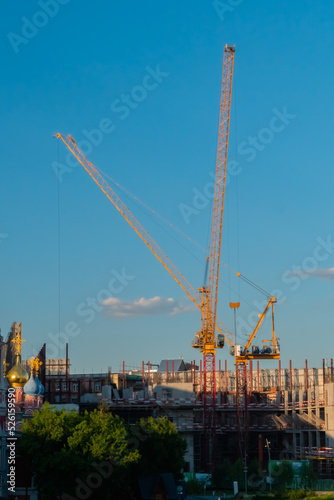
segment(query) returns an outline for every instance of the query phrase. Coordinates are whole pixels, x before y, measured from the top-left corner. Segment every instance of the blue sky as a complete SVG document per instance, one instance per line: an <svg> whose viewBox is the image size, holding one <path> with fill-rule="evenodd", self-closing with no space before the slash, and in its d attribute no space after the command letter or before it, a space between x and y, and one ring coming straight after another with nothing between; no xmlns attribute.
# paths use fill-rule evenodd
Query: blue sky
<svg viewBox="0 0 334 500"><path fill-rule="evenodd" d="M294 366L302 366L306 357L310 366L320 366L323 359L332 357L334 264L332 136L334 109L333 99L334 5L328 2L306 1L243 0L176 2L99 2L94 10L90 2L74 0L20 1L6 5L0 22L2 65L1 89L2 159L0 192L1 208L0 242L1 262L1 330L5 336L14 320L23 322L23 357L29 357L47 341L50 357L64 356L63 342L68 338L73 371L117 370L124 359L127 366L182 356L199 361L201 355L190 347L195 333L200 327L200 315L185 298L184 294L80 166L72 166L64 145L52 137L55 132L69 133L78 141L88 141L90 161L203 247L207 247L211 203L210 188L215 165L223 50L225 43L236 45L230 133L229 160L237 163L227 188L221 260L280 298L275 310L276 333L280 337L283 367L292 357ZM206 253L119 191L121 197L195 289L202 286ZM229 302L239 300L238 336L242 344L266 298L238 280L225 266L220 277L219 317L230 329L234 328ZM226 349L216 355L232 369L233 361ZM269 317L259 335L259 342L270 333ZM58 299L59 243L60 247L60 317Z"/></svg>

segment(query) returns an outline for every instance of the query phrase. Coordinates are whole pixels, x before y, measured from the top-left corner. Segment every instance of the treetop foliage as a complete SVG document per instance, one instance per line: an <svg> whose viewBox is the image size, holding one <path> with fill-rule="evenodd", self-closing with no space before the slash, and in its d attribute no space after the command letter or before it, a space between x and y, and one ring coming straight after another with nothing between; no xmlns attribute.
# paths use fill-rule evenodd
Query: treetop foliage
<svg viewBox="0 0 334 500"><path fill-rule="evenodd" d="M57 410L46 402L40 411L35 412L31 420L24 421L22 427L22 437L19 441L20 452L32 471L36 485L44 499L73 499L88 495L91 500L112 498L128 499L135 493L137 475L159 472L172 472L176 478L184 464L183 456L186 450L186 443L179 435L174 425L166 418L155 418L142 419L134 425L128 425L120 418L111 414L104 409L100 409L81 415L74 411Z"/></svg>

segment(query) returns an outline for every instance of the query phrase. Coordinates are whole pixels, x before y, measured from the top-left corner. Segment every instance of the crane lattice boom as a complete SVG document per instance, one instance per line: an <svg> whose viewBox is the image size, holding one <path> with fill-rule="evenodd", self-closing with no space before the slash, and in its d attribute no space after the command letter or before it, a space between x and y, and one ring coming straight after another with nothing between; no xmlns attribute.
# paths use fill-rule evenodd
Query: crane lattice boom
<svg viewBox="0 0 334 500"><path fill-rule="evenodd" d="M59 133L55 136L60 139L72 153L104 193L152 252L195 304L201 311L204 316L208 313L205 309L203 312L202 300L201 296L190 284L162 250L155 241L138 221L105 180L98 170L85 156L78 147L73 137L69 135L66 138ZM231 340L227 342L231 345L235 342L233 336L223 324L220 320L217 326L217 330L221 335L225 334L229 335Z"/></svg>
<svg viewBox="0 0 334 500"><path fill-rule="evenodd" d="M217 304L220 264L222 233L225 192L229 135L230 115L233 74L234 58L235 48L226 46L224 50L224 55L221 96L217 156L215 190L213 207L211 231L210 261L209 282L209 308L211 312L210 325L214 333L215 327L217 312Z"/></svg>

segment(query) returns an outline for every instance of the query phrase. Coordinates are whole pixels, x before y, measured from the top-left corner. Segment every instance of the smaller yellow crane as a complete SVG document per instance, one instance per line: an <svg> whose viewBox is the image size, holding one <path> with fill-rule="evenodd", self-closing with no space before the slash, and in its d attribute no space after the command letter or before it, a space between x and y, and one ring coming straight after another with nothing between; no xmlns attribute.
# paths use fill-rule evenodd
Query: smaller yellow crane
<svg viewBox="0 0 334 500"><path fill-rule="evenodd" d="M277 301L276 297L271 296L268 301L263 313L259 314L259 319L253 332L250 336L248 341L243 348L237 345L232 347L230 351L235 357L236 364L242 363L247 364L248 360L253 359L280 359L280 346L279 339L275 338L274 315L274 305ZM261 348L258 346L252 346L252 350L250 353L249 349L271 305L272 311L272 339L268 340L263 340Z"/></svg>
<svg viewBox="0 0 334 500"><path fill-rule="evenodd" d="M258 285L253 282L248 278L237 271L235 274L249 285L251 286L264 295L265 295L268 301L263 312L259 314L259 319L253 331L244 347L237 345L236 338L236 311L240 306L240 302L234 303L230 303L230 307L234 310L235 334L234 339L235 340L234 345L230 347L230 354L235 357L236 366L241 363L245 365L247 364L248 360L255 359L280 359L280 342L279 338L275 337L274 312L274 305L277 301L277 298L271 295ZM254 339L270 307L272 310L272 338L269 340L263 340L260 347L255 345L251 346ZM250 346L252 350L250 351Z"/></svg>

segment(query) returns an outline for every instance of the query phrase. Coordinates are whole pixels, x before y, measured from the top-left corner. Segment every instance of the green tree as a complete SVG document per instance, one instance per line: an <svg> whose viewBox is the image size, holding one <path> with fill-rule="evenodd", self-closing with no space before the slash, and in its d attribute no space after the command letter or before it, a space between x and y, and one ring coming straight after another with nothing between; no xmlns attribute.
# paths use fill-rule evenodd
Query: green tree
<svg viewBox="0 0 334 500"><path fill-rule="evenodd" d="M128 431L123 421L117 416L114 417L111 413L105 413L97 410L90 413L86 412L80 423L73 429L72 435L68 437L68 444L70 449L83 456L88 456L98 460L106 460L111 459L112 463L125 466L138 461L140 457L138 450L130 451L128 446L129 438Z"/></svg>
<svg viewBox="0 0 334 500"><path fill-rule="evenodd" d="M258 460L254 459L250 462L250 463L248 467L248 483L249 487L260 491L261 489L265 489L265 483L263 471L260 467L260 464Z"/></svg>
<svg viewBox="0 0 334 500"><path fill-rule="evenodd" d="M231 478L231 470L232 466L229 459L225 458L222 463L217 466L213 473L212 480L212 484L215 489L232 489L233 485L233 482Z"/></svg>
<svg viewBox="0 0 334 500"><path fill-rule="evenodd" d="M238 481L239 487L239 489L244 487L244 463L242 459L237 459L232 466L231 471L231 476L232 484L234 481Z"/></svg>
<svg viewBox="0 0 334 500"><path fill-rule="evenodd" d="M44 499L51 500L55 499L70 500L77 498L90 498L90 500L104 500L114 498L127 500L133 496L136 484L136 476L140 473L163 472L172 472L177 476L184 464L183 458L186 448L186 443L179 435L172 423L167 418L142 420L134 426L127 426L119 417L115 417L104 408L80 415L75 412L57 411L46 403L41 410L34 413L32 419L23 423L20 444L20 453L30 466L34 476L36 485Z"/></svg>
<svg viewBox="0 0 334 500"><path fill-rule="evenodd" d="M111 494L119 499L131 497L135 487L135 483L134 470L133 466L139 462L141 457L138 448L131 445L131 436L124 422L118 417L99 409L91 413L86 412L81 422L76 426L68 440L69 449L78 455L87 458L92 464L92 469L96 475L96 470L104 469L107 476L103 478L102 484L98 488L98 493L97 498L107 498Z"/></svg>
<svg viewBox="0 0 334 500"><path fill-rule="evenodd" d="M139 461L140 456L138 450L130 450L128 444L129 438L125 424L117 417L97 411L82 416L75 412L55 411L46 403L41 410L35 413L30 421L24 421L22 428L22 437L20 441L20 450L22 455L31 465L34 475L36 485L43 497L47 499L60 498L76 498L79 490L86 493L90 491L90 498L108 498L113 491L119 499L128 497L132 483L128 481L130 465Z"/></svg>
<svg viewBox="0 0 334 500"><path fill-rule="evenodd" d="M187 447L186 441L180 436L173 423L166 418L156 418L150 417L147 419L141 419L139 423L132 430L133 436L138 439L138 449L141 456L138 469L139 473L169 472L173 473L176 478L180 477L180 470L185 466L184 457Z"/></svg>
<svg viewBox="0 0 334 500"><path fill-rule="evenodd" d="M23 458L26 458L35 477L35 483L37 487L46 497L53 498L70 488L72 483L71 476L75 477L87 470L87 463L80 457L75 456L66 445L73 428L80 422L80 416L75 412L53 412L49 404L45 404L42 410L35 412L32 419L28 421L24 421L22 425L22 437L19 441L19 448Z"/></svg>

